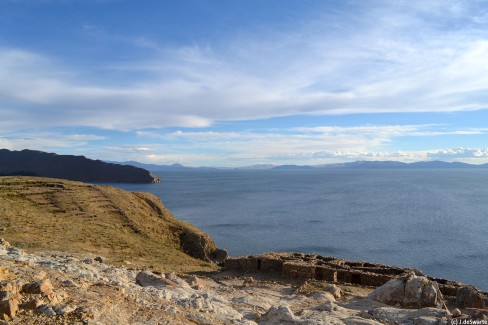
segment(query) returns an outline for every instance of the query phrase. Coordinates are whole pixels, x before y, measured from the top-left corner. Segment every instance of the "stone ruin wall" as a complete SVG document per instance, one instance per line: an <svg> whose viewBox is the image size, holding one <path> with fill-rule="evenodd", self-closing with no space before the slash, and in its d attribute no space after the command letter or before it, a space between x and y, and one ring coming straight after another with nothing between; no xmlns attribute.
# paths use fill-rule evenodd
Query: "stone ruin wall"
<svg viewBox="0 0 488 325"><path fill-rule="evenodd" d="M350 261L317 255L293 253L284 253L282 254L270 254L239 257L230 257L226 259L225 265L228 270L244 272L257 272L278 273L284 278L292 279L309 280L313 279L339 283L346 283L365 286L376 287L380 286L408 271L412 271L419 275L423 275L420 271L412 269L371 263L359 262L350 262ZM428 277L429 279L437 282L443 295L450 296L456 296L458 288L465 286L464 284L443 279L439 279Z"/></svg>

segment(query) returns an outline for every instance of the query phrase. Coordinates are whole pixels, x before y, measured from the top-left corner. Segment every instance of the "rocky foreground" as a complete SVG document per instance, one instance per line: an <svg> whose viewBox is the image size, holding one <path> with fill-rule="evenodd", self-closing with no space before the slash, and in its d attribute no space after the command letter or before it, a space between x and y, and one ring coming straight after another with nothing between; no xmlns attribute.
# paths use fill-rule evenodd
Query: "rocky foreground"
<svg viewBox="0 0 488 325"><path fill-rule="evenodd" d="M157 274L147 271L112 265L104 257L84 254L46 252L30 254L12 246L4 240L0 240L0 320L1 324L324 324L413 324L450 324L452 319L486 322L488 310L468 308L460 310L449 305L449 301L444 301L435 283L424 277L406 274L376 289L326 283L295 282L258 273L244 276L228 272L217 272L205 277L177 275L173 273ZM404 302L409 306L419 306L422 308L401 308Z"/></svg>

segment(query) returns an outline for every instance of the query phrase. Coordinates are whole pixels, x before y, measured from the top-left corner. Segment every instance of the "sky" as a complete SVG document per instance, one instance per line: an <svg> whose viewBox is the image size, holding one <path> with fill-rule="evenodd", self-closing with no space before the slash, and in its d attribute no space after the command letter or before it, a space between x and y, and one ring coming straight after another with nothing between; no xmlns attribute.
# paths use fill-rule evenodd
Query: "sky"
<svg viewBox="0 0 488 325"><path fill-rule="evenodd" d="M362 160L393 160L407 162L426 160L461 161L476 164L488 163L488 0L457 1L453 0L186 0L170 1L146 0L0 0L0 147L12 150L32 149L113 161L137 160L144 163L234 167L262 164L285 164L312 165Z"/></svg>

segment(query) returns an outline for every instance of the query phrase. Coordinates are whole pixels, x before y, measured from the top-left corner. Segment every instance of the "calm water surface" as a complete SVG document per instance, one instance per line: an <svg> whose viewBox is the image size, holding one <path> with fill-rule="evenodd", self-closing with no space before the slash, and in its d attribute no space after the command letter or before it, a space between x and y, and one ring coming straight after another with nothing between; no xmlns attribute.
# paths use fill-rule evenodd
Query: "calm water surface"
<svg viewBox="0 0 488 325"><path fill-rule="evenodd" d="M159 173L162 184L140 185L121 184L113 185L129 190L150 192L160 197L166 206L179 218L190 222L212 236L219 247L226 249L232 255L243 255L274 251L290 251L314 253L342 258L418 268L430 275L475 284L479 289L488 290L488 170L358 170L260 171L221 170L217 171L175 171Z"/></svg>

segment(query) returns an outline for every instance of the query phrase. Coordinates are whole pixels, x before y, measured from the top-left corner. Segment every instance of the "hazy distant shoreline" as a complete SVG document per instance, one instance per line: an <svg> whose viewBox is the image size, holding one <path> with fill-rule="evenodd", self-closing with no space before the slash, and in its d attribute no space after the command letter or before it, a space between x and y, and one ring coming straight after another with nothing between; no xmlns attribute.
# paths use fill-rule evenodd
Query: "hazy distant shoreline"
<svg viewBox="0 0 488 325"><path fill-rule="evenodd" d="M159 171L198 170L308 170L331 169L488 169L488 164L482 164L478 165L460 162L430 161L421 161L409 163L394 161L359 161L340 163L336 163L316 165L284 165L262 164L239 167L208 167L204 166L198 167L191 167L180 164L162 165L141 163L136 161L126 161L122 162L108 161L107 162L143 168L155 172Z"/></svg>

